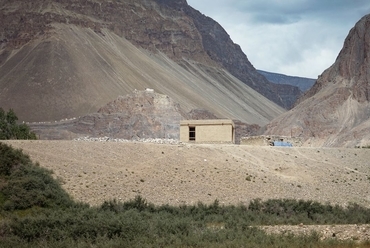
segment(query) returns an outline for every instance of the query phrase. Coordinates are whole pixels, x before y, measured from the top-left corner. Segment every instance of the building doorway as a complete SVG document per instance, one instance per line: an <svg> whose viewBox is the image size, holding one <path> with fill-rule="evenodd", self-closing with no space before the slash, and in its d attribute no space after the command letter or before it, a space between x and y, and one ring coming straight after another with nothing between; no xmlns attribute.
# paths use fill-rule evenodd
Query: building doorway
<svg viewBox="0 0 370 248"><path fill-rule="evenodd" d="M189 141L195 141L196 139L196 132L195 127L189 127Z"/></svg>

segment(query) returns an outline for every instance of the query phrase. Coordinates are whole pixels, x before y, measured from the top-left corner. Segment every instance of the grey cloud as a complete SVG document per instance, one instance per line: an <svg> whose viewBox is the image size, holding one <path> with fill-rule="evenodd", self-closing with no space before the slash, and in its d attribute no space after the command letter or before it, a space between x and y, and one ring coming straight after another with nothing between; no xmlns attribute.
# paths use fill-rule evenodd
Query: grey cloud
<svg viewBox="0 0 370 248"><path fill-rule="evenodd" d="M285 15L277 13L261 13L253 15L252 20L255 22L266 23L275 24L273 25L286 24L290 24L298 22L301 18L299 15Z"/></svg>
<svg viewBox="0 0 370 248"><path fill-rule="evenodd" d="M334 62L349 31L361 17L370 12L370 0L364 0L236 0L188 0L189 4L201 12L211 17L221 24L230 35L231 39L240 45L252 63L257 68L293 75L315 77L320 74Z"/></svg>
<svg viewBox="0 0 370 248"><path fill-rule="evenodd" d="M361 15L369 14L370 8L370 1L368 0L319 0L260 0L256 1L248 0L234 0L230 1L224 0L220 0L212 4L214 9L217 5L219 7L218 11L226 9L232 10L236 12L240 12L250 16L250 20L256 23L272 23L276 20L276 24L290 24L306 18L317 18L331 20L339 20L345 16L351 15L351 13L356 12Z"/></svg>

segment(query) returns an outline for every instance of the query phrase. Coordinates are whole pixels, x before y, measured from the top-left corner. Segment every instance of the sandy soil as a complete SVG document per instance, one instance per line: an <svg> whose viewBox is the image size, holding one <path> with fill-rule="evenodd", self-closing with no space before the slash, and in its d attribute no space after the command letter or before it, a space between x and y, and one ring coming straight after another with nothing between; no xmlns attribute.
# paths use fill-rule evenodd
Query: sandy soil
<svg viewBox="0 0 370 248"><path fill-rule="evenodd" d="M86 202L92 205L100 204L105 200L116 199L124 201L140 195L155 204L195 204L199 201L210 204L217 198L221 204L248 204L251 199L290 198L315 200L320 202L344 205L349 202L354 202L370 208L370 149L320 148L287 148L226 145L206 145L184 144L170 145L143 143L88 142L84 141L5 141L16 148L21 148L43 167L53 170L56 178L61 181L64 188L78 201Z"/></svg>

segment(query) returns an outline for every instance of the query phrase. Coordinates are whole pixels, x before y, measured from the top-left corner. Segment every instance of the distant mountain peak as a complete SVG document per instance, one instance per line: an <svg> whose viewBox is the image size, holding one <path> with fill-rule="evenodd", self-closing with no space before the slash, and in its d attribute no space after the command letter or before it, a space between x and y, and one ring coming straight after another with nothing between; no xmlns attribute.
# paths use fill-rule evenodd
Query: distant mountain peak
<svg viewBox="0 0 370 248"><path fill-rule="evenodd" d="M272 72L268 72L263 70L257 70L258 72L264 76L271 82L277 84L286 84L298 87L302 92L305 92L311 88L314 84L316 80L316 79L309 78L296 76L287 75L279 73Z"/></svg>

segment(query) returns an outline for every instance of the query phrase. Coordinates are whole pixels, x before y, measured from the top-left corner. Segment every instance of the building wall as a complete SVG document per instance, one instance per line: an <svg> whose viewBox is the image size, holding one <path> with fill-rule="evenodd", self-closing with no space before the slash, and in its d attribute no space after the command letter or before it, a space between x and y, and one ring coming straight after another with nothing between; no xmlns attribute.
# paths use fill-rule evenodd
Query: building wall
<svg viewBox="0 0 370 248"><path fill-rule="evenodd" d="M180 141L184 142L188 142L189 140L189 126L180 126Z"/></svg>
<svg viewBox="0 0 370 248"><path fill-rule="evenodd" d="M195 142L204 143L222 142L229 143L234 143L234 127L232 121L230 120L222 122L220 121L216 121L213 123L207 119L207 122L192 122L190 121L182 122L180 128L180 140L184 142L189 142L189 127L195 127L195 134L196 132Z"/></svg>
<svg viewBox="0 0 370 248"><path fill-rule="evenodd" d="M233 129L232 125L213 125L211 126L197 126L196 129L196 142L233 142Z"/></svg>

